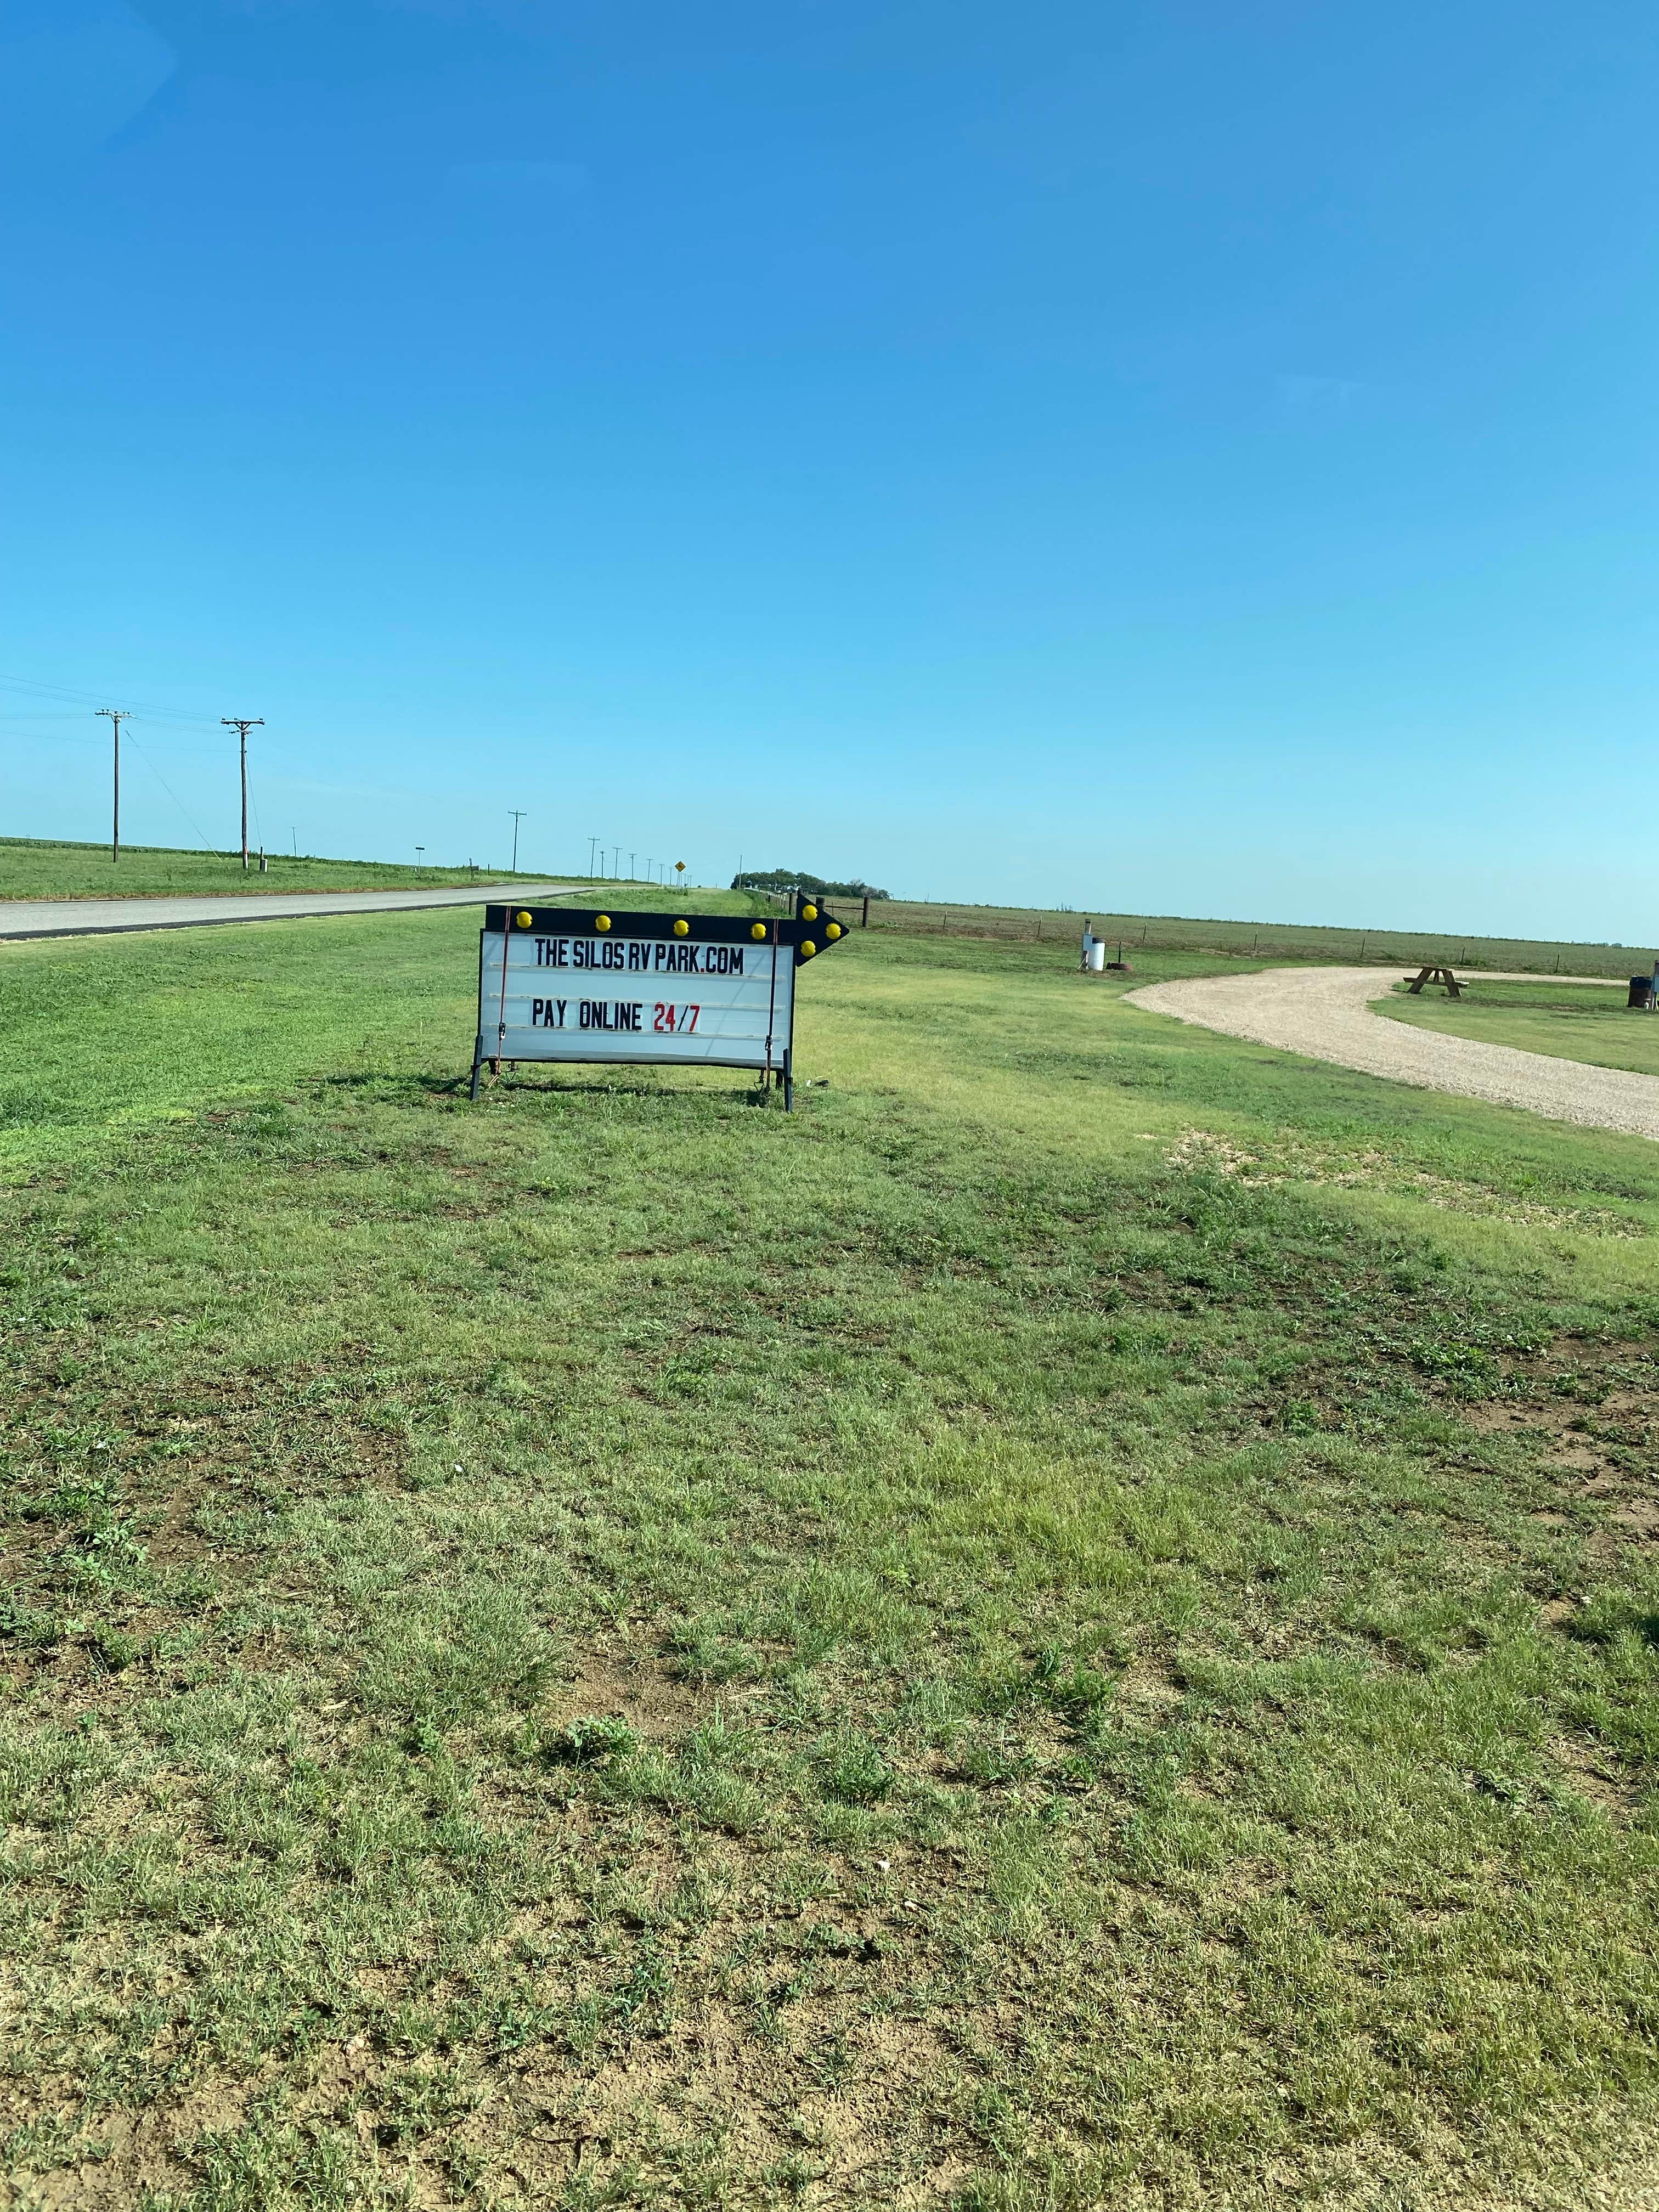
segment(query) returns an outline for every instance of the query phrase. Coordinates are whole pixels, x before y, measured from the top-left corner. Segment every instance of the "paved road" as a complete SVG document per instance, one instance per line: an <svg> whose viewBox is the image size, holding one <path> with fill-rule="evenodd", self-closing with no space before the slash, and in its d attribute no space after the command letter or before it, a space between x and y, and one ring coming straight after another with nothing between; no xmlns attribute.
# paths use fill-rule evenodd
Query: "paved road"
<svg viewBox="0 0 1659 2212"><path fill-rule="evenodd" d="M552 884L519 884L401 891L337 892L0 902L0 939L55 937L191 927L259 920L473 905L496 899L541 900L573 888Z"/></svg>
<svg viewBox="0 0 1659 2212"><path fill-rule="evenodd" d="M1127 994L1129 1003L1213 1030L1414 1085L1522 1108L1556 1119L1659 1139L1659 1077L1601 1067L1422 1029L1376 1014L1370 1002L1387 997L1401 977L1398 969L1296 969L1231 976L1195 978L1145 987ZM1492 980L1556 981L1531 976ZM1606 982L1606 978L1563 980Z"/></svg>

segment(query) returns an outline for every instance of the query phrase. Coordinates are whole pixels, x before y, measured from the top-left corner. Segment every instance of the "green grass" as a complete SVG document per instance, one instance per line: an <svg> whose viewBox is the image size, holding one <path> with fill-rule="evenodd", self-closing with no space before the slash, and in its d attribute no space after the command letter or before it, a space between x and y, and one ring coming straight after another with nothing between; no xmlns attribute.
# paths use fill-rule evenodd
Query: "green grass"
<svg viewBox="0 0 1659 2212"><path fill-rule="evenodd" d="M1316 1067L1146 1014L1071 973L1066 947L860 936L805 977L794 1118L725 1074L577 1070L505 1083L468 1107L474 918L447 912L7 951L3 1469L7 1563L3 2124L19 2197L202 2211L378 2205L1149 2207L1637 2203L1656 2080L1659 1584L1651 1552L1659 1156L1651 1146Z"/></svg>
<svg viewBox="0 0 1659 2212"><path fill-rule="evenodd" d="M1378 1011L1410 1024L1454 1035L1604 1066L1659 1075L1659 1018L1628 1006L1626 991L1607 986L1476 981L1456 1002L1428 986L1418 998L1407 995L1402 984L1392 997L1379 1002Z"/></svg>
<svg viewBox="0 0 1659 2212"><path fill-rule="evenodd" d="M260 874L256 860L244 872L239 851L222 853L137 847L124 847L118 863L112 860L109 846L21 839L0 839L0 899L20 899L414 888L471 885L476 876L465 866L426 867L271 854L267 872ZM475 879L494 882L515 881L509 871L491 869ZM522 874L515 880L546 882L548 876Z"/></svg>
<svg viewBox="0 0 1659 2212"><path fill-rule="evenodd" d="M477 909L451 910L448 941L470 944L472 955L439 961L403 915L322 916L235 925L210 949L193 930L138 933L99 942L0 943L0 989L6 1008L6 1045L0 1055L0 1177L82 1154L88 1136L186 1112L202 1101L264 1094L274 1079L328 1074L337 1083L419 1062L443 1037L455 1066L470 1066L477 1018ZM700 911L748 913L755 903L743 894L706 892L685 901ZM666 910L680 900L648 886L622 886L632 911Z"/></svg>

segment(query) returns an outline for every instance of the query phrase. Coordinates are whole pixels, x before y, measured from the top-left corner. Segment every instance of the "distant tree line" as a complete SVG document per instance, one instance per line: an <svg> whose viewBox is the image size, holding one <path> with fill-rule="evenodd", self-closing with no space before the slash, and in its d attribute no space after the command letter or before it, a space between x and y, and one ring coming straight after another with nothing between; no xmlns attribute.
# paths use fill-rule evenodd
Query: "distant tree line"
<svg viewBox="0 0 1659 2212"><path fill-rule="evenodd" d="M836 881L824 879L805 871L776 869L769 871L744 871L732 878L732 890L781 892L799 890L814 896L827 897L888 899L890 893L860 880Z"/></svg>

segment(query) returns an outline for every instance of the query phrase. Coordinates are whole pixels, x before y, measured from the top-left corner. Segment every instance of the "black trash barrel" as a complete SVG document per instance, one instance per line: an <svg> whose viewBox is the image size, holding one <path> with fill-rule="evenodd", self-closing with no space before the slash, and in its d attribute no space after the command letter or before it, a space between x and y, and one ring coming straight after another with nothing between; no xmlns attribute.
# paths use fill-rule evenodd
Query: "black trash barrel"
<svg viewBox="0 0 1659 2212"><path fill-rule="evenodd" d="M1649 974L1630 977L1627 1006L1632 1008L1651 1010L1654 1000L1654 980Z"/></svg>

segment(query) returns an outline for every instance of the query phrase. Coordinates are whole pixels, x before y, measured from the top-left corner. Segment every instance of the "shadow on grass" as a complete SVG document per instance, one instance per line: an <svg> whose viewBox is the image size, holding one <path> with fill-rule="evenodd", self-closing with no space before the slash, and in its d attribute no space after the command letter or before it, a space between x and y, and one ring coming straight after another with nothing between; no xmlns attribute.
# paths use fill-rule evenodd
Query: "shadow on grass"
<svg viewBox="0 0 1659 2212"><path fill-rule="evenodd" d="M478 1103L484 1103L493 1096L520 1094L534 1097L594 1097L683 1099L694 1097L758 1107L782 1104L780 1092L757 1081L726 1090L692 1090L637 1078L535 1079L514 1073L497 1079L486 1077ZM335 1074L320 1079L319 1088L325 1092L343 1092L391 1103L432 1098L467 1098L471 1085L471 1069L453 1077L373 1072Z"/></svg>

